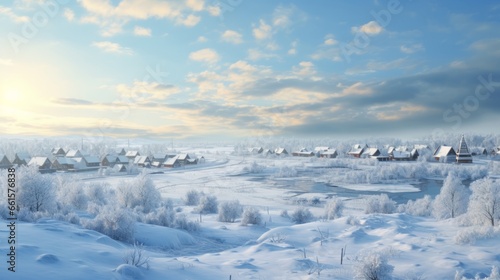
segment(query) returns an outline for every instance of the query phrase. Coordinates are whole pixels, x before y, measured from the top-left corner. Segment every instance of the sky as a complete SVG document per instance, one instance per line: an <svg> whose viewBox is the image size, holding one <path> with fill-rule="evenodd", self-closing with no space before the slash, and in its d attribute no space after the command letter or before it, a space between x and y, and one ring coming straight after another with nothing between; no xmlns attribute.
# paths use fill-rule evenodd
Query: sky
<svg viewBox="0 0 500 280"><path fill-rule="evenodd" d="M0 2L0 134L7 137L26 136L66 136L158 139L238 139L248 137L407 137L451 133L498 133L500 110L500 5L497 1L412 1L408 0L336 1L163 0L9 0Z"/></svg>

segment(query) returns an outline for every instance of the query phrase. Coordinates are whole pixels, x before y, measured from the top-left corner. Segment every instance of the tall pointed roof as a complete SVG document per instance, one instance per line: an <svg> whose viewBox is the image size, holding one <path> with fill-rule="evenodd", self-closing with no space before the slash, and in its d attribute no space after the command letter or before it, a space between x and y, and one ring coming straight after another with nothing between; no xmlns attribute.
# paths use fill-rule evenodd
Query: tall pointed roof
<svg viewBox="0 0 500 280"><path fill-rule="evenodd" d="M457 162L458 163L472 163L472 157L464 138L464 135L462 135L459 146L458 151L456 156Z"/></svg>

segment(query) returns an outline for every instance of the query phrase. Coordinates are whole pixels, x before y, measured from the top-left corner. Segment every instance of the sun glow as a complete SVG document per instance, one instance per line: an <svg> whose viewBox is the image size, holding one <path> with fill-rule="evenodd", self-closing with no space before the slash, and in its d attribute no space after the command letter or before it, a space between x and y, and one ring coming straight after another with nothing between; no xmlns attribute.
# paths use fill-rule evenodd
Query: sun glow
<svg viewBox="0 0 500 280"><path fill-rule="evenodd" d="M22 95L20 91L16 89L8 89L4 91L2 96L3 102L10 103L19 103L22 99Z"/></svg>

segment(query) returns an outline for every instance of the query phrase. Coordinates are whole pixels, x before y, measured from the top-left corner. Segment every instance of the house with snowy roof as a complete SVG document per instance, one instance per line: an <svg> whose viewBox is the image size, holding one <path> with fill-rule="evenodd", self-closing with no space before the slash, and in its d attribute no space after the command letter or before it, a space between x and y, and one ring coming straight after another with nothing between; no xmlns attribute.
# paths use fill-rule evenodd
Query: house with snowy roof
<svg viewBox="0 0 500 280"><path fill-rule="evenodd" d="M56 157L52 163L52 168L53 168L60 171L67 171L75 168L76 161L72 158L62 157Z"/></svg>
<svg viewBox="0 0 500 280"><path fill-rule="evenodd" d="M62 148L60 147L56 147L51 150L51 154L54 156L64 156L66 155L66 151Z"/></svg>
<svg viewBox="0 0 500 280"><path fill-rule="evenodd" d="M49 159L48 157L32 157L28 163L28 166L36 166L40 169L38 170L47 170L51 169L52 165L52 163Z"/></svg>
<svg viewBox="0 0 500 280"><path fill-rule="evenodd" d="M292 152L292 156L307 157L311 157L315 155L315 153L305 148L301 148L300 150Z"/></svg>
<svg viewBox="0 0 500 280"><path fill-rule="evenodd" d="M182 166L179 160L178 156L174 156L176 157L169 158L164 162L163 166L169 168L174 168Z"/></svg>
<svg viewBox="0 0 500 280"><path fill-rule="evenodd" d="M10 161L7 157L6 155L2 154L0 154L0 169L6 169L12 167L12 163Z"/></svg>
<svg viewBox="0 0 500 280"><path fill-rule="evenodd" d="M418 150L414 148L410 151L404 150L406 151L394 150L392 154L391 159L395 161L414 161L418 159L419 155Z"/></svg>
<svg viewBox="0 0 500 280"><path fill-rule="evenodd" d="M81 150L75 149L70 149L66 154L65 156L68 158L72 158L81 157L84 155L79 151Z"/></svg>
<svg viewBox="0 0 500 280"><path fill-rule="evenodd" d="M138 156L140 156L140 153L137 151L128 151L125 155L129 160L133 160Z"/></svg>
<svg viewBox="0 0 500 280"><path fill-rule="evenodd" d="M12 164L20 166L23 165L27 165L31 158L31 157L28 153L24 152L19 152L15 154L15 157L13 161L12 160Z"/></svg>
<svg viewBox="0 0 500 280"><path fill-rule="evenodd" d="M336 150L336 149L329 148L329 149L321 151L319 151L319 157L324 158L335 158L339 155L338 154Z"/></svg>
<svg viewBox="0 0 500 280"><path fill-rule="evenodd" d="M151 161L148 156L136 156L134 160L134 164L140 167L150 167L151 165Z"/></svg>
<svg viewBox="0 0 500 280"><path fill-rule="evenodd" d="M275 152L275 154L279 156L282 155L288 155L288 153L286 149L284 148L278 147L280 148L276 148L274 152Z"/></svg>
<svg viewBox="0 0 500 280"><path fill-rule="evenodd" d="M366 145L363 146L359 144L354 144L356 145L353 145L348 153L348 155L356 158L360 158L366 148L368 148L368 146Z"/></svg>
<svg viewBox="0 0 500 280"><path fill-rule="evenodd" d="M436 149L433 155L433 156L437 161L446 162L452 162L456 160L456 153L454 149L450 146L442 145Z"/></svg>

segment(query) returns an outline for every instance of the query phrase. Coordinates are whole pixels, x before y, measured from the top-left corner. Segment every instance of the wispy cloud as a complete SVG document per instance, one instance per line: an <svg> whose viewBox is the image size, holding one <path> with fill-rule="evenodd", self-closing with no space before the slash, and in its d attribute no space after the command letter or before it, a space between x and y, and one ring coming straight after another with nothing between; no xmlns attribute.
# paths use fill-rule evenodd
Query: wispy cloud
<svg viewBox="0 0 500 280"><path fill-rule="evenodd" d="M104 51L105 52L118 54L125 55L132 55L133 53L132 49L125 47L124 47L117 43L115 43L108 41L101 41L99 42L94 42L93 41L92 46L96 47Z"/></svg>
<svg viewBox="0 0 500 280"><path fill-rule="evenodd" d="M242 35L239 33L233 30L227 30L221 35L221 39L226 42L228 42L234 44L240 44L243 42Z"/></svg>
<svg viewBox="0 0 500 280"><path fill-rule="evenodd" d="M17 14L10 8L2 6L0 6L0 15L6 16L12 20L17 23L27 22L29 21L29 17L25 16L21 16Z"/></svg>
<svg viewBox="0 0 500 280"><path fill-rule="evenodd" d="M188 58L194 61L203 62L210 64L213 64L219 61L220 57L216 51L212 49L208 48L206 48L190 53Z"/></svg>
<svg viewBox="0 0 500 280"><path fill-rule="evenodd" d="M134 35L139 36L149 37L153 34L152 33L151 29L139 26L135 26L134 29Z"/></svg>

